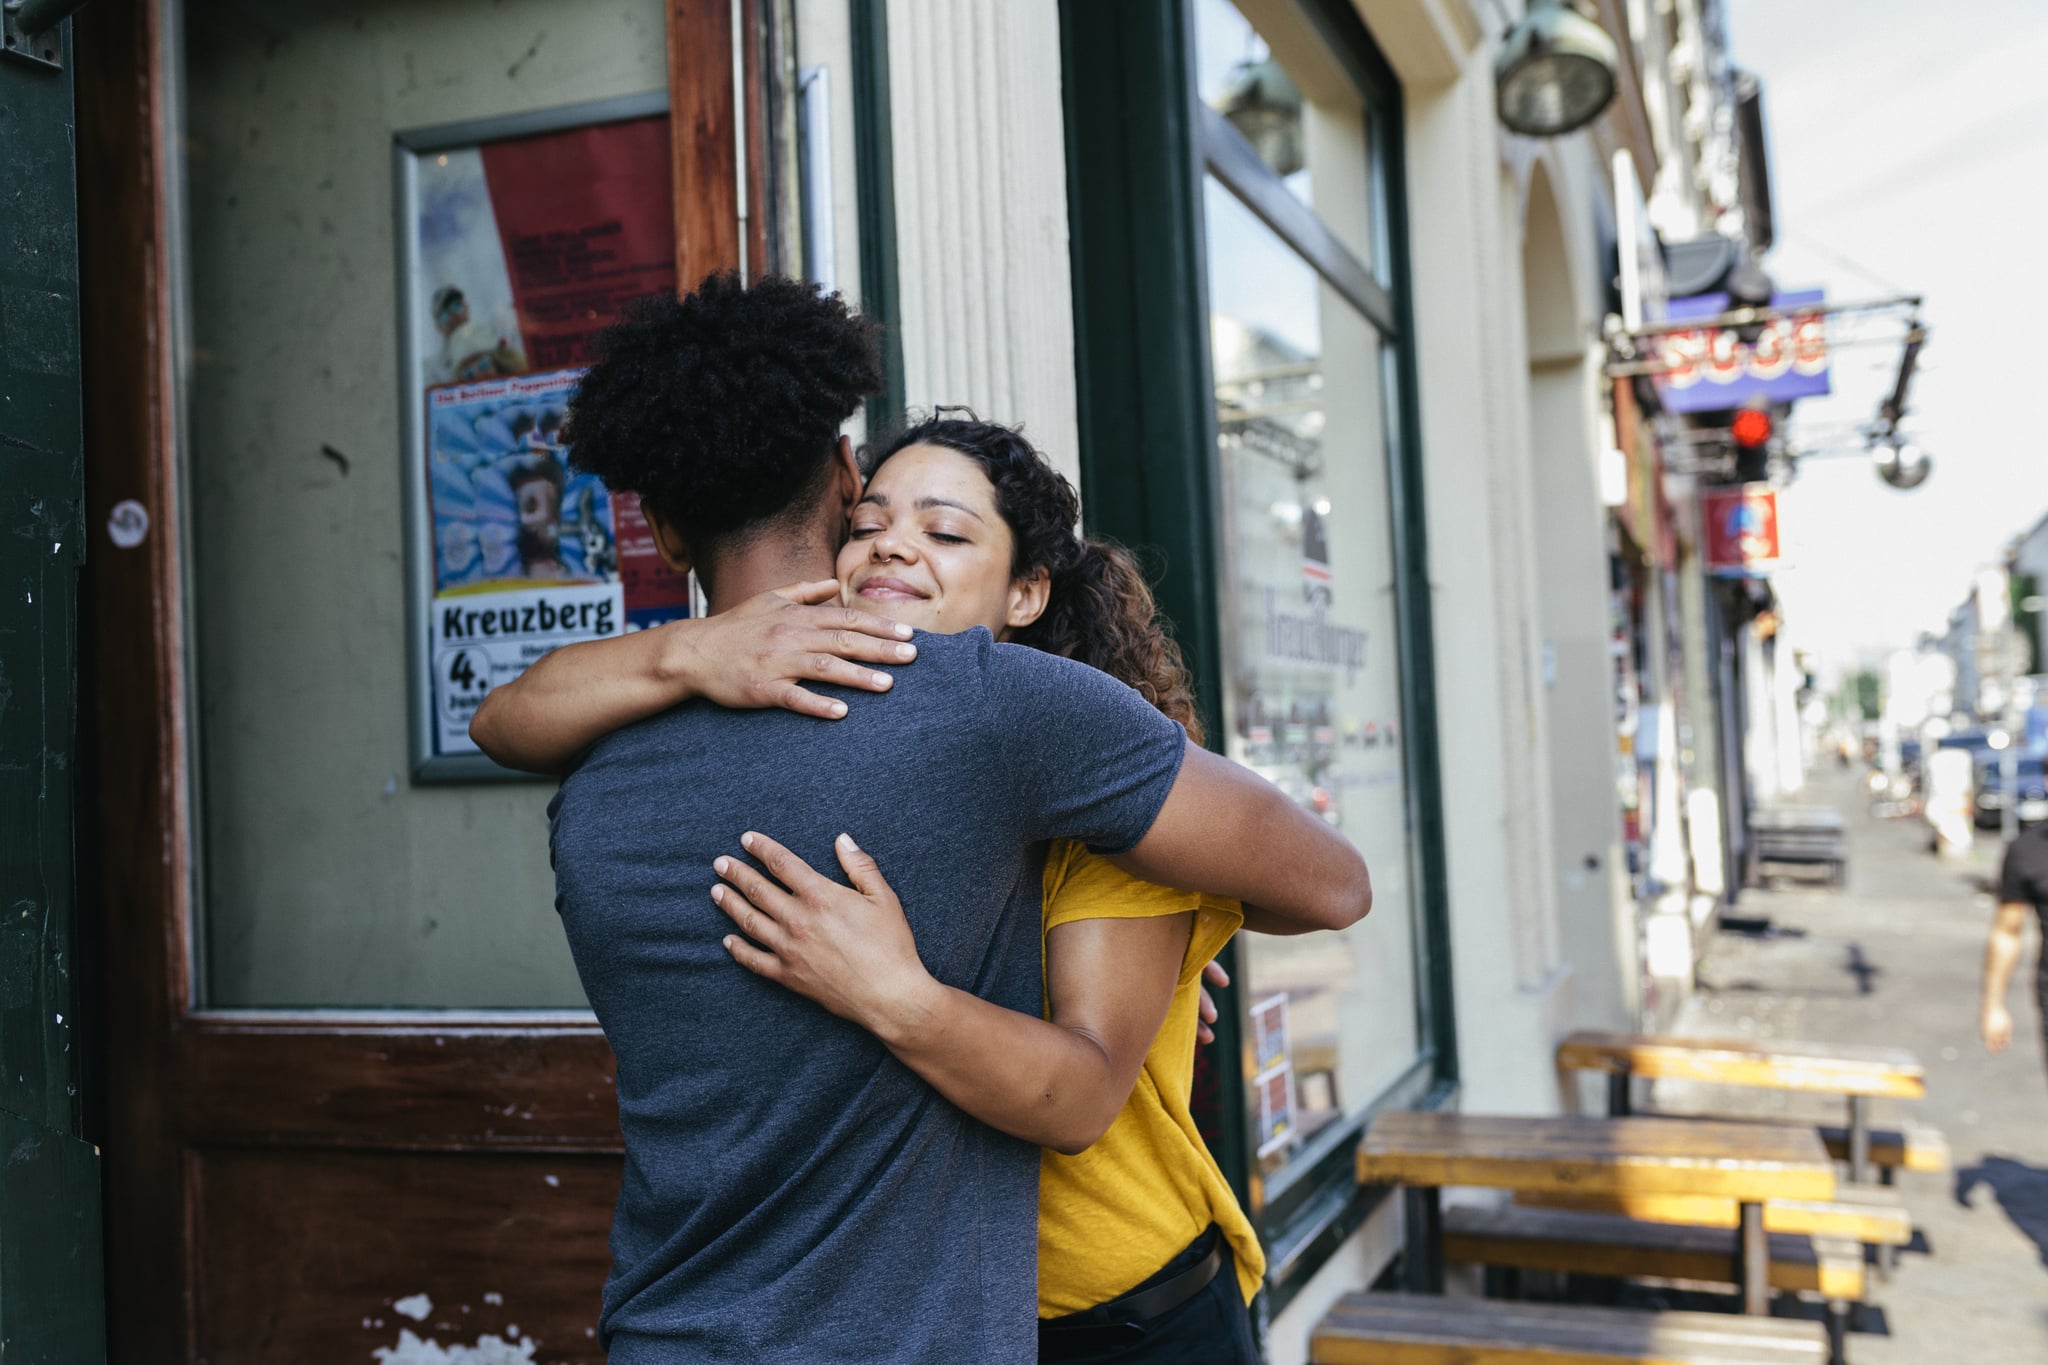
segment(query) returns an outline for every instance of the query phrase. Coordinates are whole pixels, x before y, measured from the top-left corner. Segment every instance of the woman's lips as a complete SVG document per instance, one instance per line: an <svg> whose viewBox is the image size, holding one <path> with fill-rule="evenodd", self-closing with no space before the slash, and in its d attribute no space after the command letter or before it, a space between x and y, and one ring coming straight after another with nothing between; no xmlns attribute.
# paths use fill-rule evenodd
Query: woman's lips
<svg viewBox="0 0 2048 1365"><path fill-rule="evenodd" d="M862 583L857 590L858 596L883 600L910 601L923 600L926 595L900 580L889 578L870 578Z"/></svg>

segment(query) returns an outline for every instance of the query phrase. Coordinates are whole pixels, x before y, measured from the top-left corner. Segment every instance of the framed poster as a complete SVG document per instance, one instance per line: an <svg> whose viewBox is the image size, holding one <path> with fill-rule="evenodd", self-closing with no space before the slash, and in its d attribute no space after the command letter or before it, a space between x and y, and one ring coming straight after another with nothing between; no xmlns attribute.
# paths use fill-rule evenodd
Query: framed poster
<svg viewBox="0 0 2048 1365"><path fill-rule="evenodd" d="M691 584L661 562L637 499L572 470L562 431L571 398L597 335L638 298L676 288L671 163L665 93L400 133L395 141L401 376L407 504L412 766L418 781L510 775L483 757L468 738L468 722L485 695L560 645L652 626L690 614Z"/></svg>

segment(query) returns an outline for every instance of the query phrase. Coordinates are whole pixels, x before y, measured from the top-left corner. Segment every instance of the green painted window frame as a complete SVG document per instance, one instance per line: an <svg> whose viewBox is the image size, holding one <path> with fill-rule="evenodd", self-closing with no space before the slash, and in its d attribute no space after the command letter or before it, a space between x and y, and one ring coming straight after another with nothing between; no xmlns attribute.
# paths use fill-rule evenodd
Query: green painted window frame
<svg viewBox="0 0 2048 1365"><path fill-rule="evenodd" d="M848 11L851 35L861 312L881 325L884 390L866 403L866 427L870 437L901 425L906 410L904 365L901 338L887 9L886 0L849 0Z"/></svg>
<svg viewBox="0 0 2048 1365"><path fill-rule="evenodd" d="M1209 353L1202 195L1205 177L1215 176L1376 325L1390 366L1389 447L1403 714L1410 747L1408 822L1418 888L1416 987L1421 1047L1410 1067L1361 1114L1317 1135L1280 1180L1262 1188L1255 1219L1269 1259L1264 1312L1278 1313L1389 1193L1355 1184L1355 1148L1372 1115L1389 1109L1441 1107L1455 1099L1459 1071L1449 949L1447 879L1422 454L1419 440L1402 92L1354 9L1340 0L1294 0L1348 71L1365 102L1386 240L1381 272L1365 268L1197 96L1192 0L1061 0L1061 14L1082 485L1090 526L1140 548L1157 577L1158 595L1195 676L1209 734L1221 734L1222 650L1217 575L1221 495L1214 458L1217 436ZM1241 1068L1244 999L1226 991L1211 1057L1221 1082L1223 1122L1215 1154L1241 1200L1253 1207L1250 1130L1248 1085ZM1224 962L1236 973L1234 944Z"/></svg>

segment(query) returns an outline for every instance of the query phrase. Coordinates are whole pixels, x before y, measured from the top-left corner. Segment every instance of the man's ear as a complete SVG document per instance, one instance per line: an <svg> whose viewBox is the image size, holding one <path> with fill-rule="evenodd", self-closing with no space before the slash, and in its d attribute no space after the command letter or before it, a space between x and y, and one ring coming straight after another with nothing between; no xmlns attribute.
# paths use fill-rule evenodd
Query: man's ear
<svg viewBox="0 0 2048 1365"><path fill-rule="evenodd" d="M650 529L659 555L668 566L680 574L689 574L694 566L694 554L679 529L668 522L643 502L642 513Z"/></svg>
<svg viewBox="0 0 2048 1365"><path fill-rule="evenodd" d="M864 483L850 438L843 434L838 438L834 456L832 479L834 493L840 504L842 515L849 516L862 495Z"/></svg>
<svg viewBox="0 0 2048 1365"><path fill-rule="evenodd" d="M1050 583L1049 572L1041 565L1028 576L1013 579L1010 588L1006 618L1006 624L1010 630L1021 630L1034 623L1044 613L1049 601Z"/></svg>

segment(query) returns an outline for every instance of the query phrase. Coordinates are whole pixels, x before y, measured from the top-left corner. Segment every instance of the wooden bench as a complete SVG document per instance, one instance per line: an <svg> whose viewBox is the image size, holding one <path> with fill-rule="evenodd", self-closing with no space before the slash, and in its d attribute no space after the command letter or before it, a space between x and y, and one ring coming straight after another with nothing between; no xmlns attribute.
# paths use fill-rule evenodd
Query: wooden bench
<svg viewBox="0 0 2048 1365"><path fill-rule="evenodd" d="M1751 883L1761 875L1766 864L1822 867L1829 885L1840 886L1846 882L1847 846L1845 823L1838 810L1830 807L1767 807L1752 811L1749 822Z"/></svg>
<svg viewBox="0 0 2048 1365"><path fill-rule="evenodd" d="M1370 1124L1357 1151L1357 1172L1360 1183L1402 1185L1408 1247L1405 1289L1441 1292L1441 1187L1466 1186L1519 1190L1546 1189L1588 1194L1654 1193L1712 1194L1739 1204L1739 1231L1729 1240L1741 1259L1744 1311L1761 1317L1769 1309L1768 1244L1761 1206L1773 1199L1831 1199L1837 1188L1835 1169L1814 1132L1791 1127L1653 1118L1528 1117L1399 1111L1379 1114Z"/></svg>
<svg viewBox="0 0 2048 1365"><path fill-rule="evenodd" d="M1610 1117L1635 1113L1631 1083L1635 1076L1845 1096L1847 1103L1846 1154L1851 1181L1865 1182L1874 1163L1869 1148L1868 1101L1874 1097L1918 1100L1925 1096L1925 1068L1911 1052L1897 1048L1822 1044L1779 1040L1730 1040L1583 1031L1568 1036L1556 1049L1559 1072L1591 1071L1607 1074Z"/></svg>
<svg viewBox="0 0 2048 1365"><path fill-rule="evenodd" d="M1909 1122L1896 1129L1875 1128L1869 1129L1867 1161L1888 1183L1892 1173L1901 1170L1942 1175L1952 1170L1951 1150L1943 1133L1932 1126ZM1841 1125L1816 1125L1812 1126L1832 1160L1848 1162L1855 1141L1851 1129ZM1779 1118L1686 1114L1636 1107L1636 1116L1681 1119L1712 1118L1716 1120L1774 1126L1800 1126Z"/></svg>
<svg viewBox="0 0 2048 1365"><path fill-rule="evenodd" d="M1315 1365L1609 1365L1819 1365L1828 1358L1827 1339L1819 1324L1773 1318L1520 1303L1453 1301L1430 1295L1355 1293L1338 1300L1312 1334L1310 1356Z"/></svg>
<svg viewBox="0 0 2048 1365"><path fill-rule="evenodd" d="M1723 1228L1642 1221L1617 1214L1510 1205L1486 1208L1461 1205L1444 1212L1444 1253L1447 1260L1470 1264L1622 1278L1642 1278L1732 1286L1739 1282L1740 1270L1735 1245ZM1819 1241L1805 1234L1769 1233L1768 1283L1773 1290L1817 1295L1828 1300L1860 1301L1866 1288L1862 1254L1853 1243Z"/></svg>
<svg viewBox="0 0 2048 1365"><path fill-rule="evenodd" d="M1925 1068L1907 1049L1769 1040L1737 1040L1583 1031L1568 1036L1556 1049L1560 1070L1601 1072L1614 1076L1630 1076L1863 1097L1882 1097L1917 1100L1925 1097Z"/></svg>
<svg viewBox="0 0 2048 1365"><path fill-rule="evenodd" d="M1912 1240L1912 1221L1896 1193L1882 1188L1843 1186L1833 1200L1773 1200L1762 1206L1766 1232L1839 1239L1872 1246L1904 1246ZM1516 1198L1524 1206L1614 1214L1647 1222L1733 1230L1739 1226L1738 1205L1732 1199L1690 1195L1645 1195L1630 1193L1606 1196L1554 1191L1527 1191Z"/></svg>
<svg viewBox="0 0 2048 1365"><path fill-rule="evenodd" d="M1896 1130L1874 1128L1868 1132L1868 1162L1886 1173L1901 1169L1915 1172L1941 1174L1953 1169L1950 1149L1943 1133L1929 1126L1909 1123ZM1849 1161L1854 1136L1848 1127L1823 1125L1816 1130L1831 1156L1836 1160Z"/></svg>

